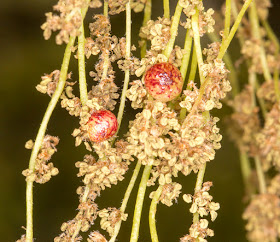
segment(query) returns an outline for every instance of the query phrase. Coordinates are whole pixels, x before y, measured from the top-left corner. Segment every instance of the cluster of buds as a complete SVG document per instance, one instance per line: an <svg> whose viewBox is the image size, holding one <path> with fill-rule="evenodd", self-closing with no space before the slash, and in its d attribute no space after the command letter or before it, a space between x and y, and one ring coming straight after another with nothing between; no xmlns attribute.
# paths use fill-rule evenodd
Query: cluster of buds
<svg viewBox="0 0 280 242"><path fill-rule="evenodd" d="M189 234L186 235L180 239L180 242L197 242L195 241L203 242L207 242L207 240L205 238L214 236L214 231L208 228L209 222L205 219L200 219L198 223L192 224L189 230Z"/></svg>
<svg viewBox="0 0 280 242"><path fill-rule="evenodd" d="M53 154L57 151L56 147L59 142L59 141L58 137L50 136L51 135L46 135L43 140L43 142L41 146L41 148L37 156L35 166L35 170L33 171L29 169L24 170L22 173L26 178L27 181L34 181L38 183L44 183L48 182L51 178L53 176L57 175L59 171L54 166L52 162L48 162L51 158ZM28 149L32 149L33 147L33 142L34 141L30 140L26 143L25 147Z"/></svg>
<svg viewBox="0 0 280 242"><path fill-rule="evenodd" d="M191 29L191 20L192 16L196 13L196 9L199 10L199 17L200 21L199 26L199 30L200 36L203 36L206 32L210 33L215 31L214 30L215 21L212 16L214 13L214 9L210 8L206 11L204 11L205 7L204 9L203 3L202 1L194 0L179 0L179 4L183 7L183 11L186 16L186 21L181 24L186 28Z"/></svg>
<svg viewBox="0 0 280 242"><path fill-rule="evenodd" d="M213 197L207 192L209 191L212 184L212 182L206 182L204 183L203 184L202 189L194 194L194 196L193 196L189 194L185 194L184 193L183 198L186 203L192 203L190 210L191 213L198 213L201 217L206 216L210 213L211 219L213 221L215 220L217 216L217 212L216 212L220 207L219 203L212 202Z"/></svg>
<svg viewBox="0 0 280 242"><path fill-rule="evenodd" d="M174 182L171 182L173 183L163 185L162 191L160 196L159 201L160 201L167 206L171 207L173 204L175 200L176 203L177 199L181 193L182 185L178 183ZM154 197L154 193L156 192L152 192L149 197L152 199Z"/></svg>
<svg viewBox="0 0 280 242"><path fill-rule="evenodd" d="M278 102L273 106L271 110L266 116L265 124L264 127L259 134L256 135L257 142L259 149L259 153L262 160L262 163L264 170L268 171L267 170L273 167L277 170L280 170L280 138L279 140L280 134L280 103Z"/></svg>
<svg viewBox="0 0 280 242"><path fill-rule="evenodd" d="M119 210L115 208L109 208L107 209L103 209L98 212L99 217L101 218L100 223L102 229L107 231L108 232L110 236L112 236L116 224L121 220L126 221L128 215L126 214L124 214Z"/></svg>
<svg viewBox="0 0 280 242"><path fill-rule="evenodd" d="M151 41L151 50L157 52L161 51L164 49L170 38L170 28L171 22L169 19L165 18L157 18L159 19L155 21L151 20L148 21L146 26L144 26L141 28L139 36L143 39L146 39Z"/></svg>
<svg viewBox="0 0 280 242"><path fill-rule="evenodd" d="M247 236L250 241L278 241L280 237L280 199L278 195L272 194L266 193L268 194L263 194L255 195L252 199L250 203L244 212L243 219L247 220L246 229L248 231Z"/></svg>

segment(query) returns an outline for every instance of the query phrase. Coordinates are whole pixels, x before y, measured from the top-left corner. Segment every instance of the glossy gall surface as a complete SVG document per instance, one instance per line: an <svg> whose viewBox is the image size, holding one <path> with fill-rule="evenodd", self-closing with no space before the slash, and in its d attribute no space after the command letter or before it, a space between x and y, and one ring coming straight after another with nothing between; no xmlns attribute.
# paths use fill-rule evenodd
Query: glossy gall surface
<svg viewBox="0 0 280 242"><path fill-rule="evenodd" d="M88 133L89 139L93 142L101 142L106 140L113 136L116 132L118 128L118 123L115 115L111 112L107 110L99 110L92 113L90 118L87 124L88 126Z"/></svg>
<svg viewBox="0 0 280 242"><path fill-rule="evenodd" d="M181 93L183 85L183 79L179 70L175 66L170 63L159 63L154 65L148 69L145 75L145 85L147 90L153 98L159 101L166 102L170 101L177 97Z"/></svg>

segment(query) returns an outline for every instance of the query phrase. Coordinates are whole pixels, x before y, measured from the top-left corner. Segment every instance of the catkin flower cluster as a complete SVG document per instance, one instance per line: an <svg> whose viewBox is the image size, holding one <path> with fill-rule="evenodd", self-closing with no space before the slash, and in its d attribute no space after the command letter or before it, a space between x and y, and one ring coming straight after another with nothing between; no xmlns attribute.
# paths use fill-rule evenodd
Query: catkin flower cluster
<svg viewBox="0 0 280 242"><path fill-rule="evenodd" d="M279 171L280 169L280 138L279 140L280 134L280 103L278 102L273 106L271 110L266 116L264 127L261 131L261 132L256 135L256 138L259 150L259 154L262 160L262 164L265 171L273 167L277 170Z"/></svg>
<svg viewBox="0 0 280 242"><path fill-rule="evenodd" d="M83 161L76 163L76 167L79 168L78 177L84 176L83 180L84 186L80 186L77 190L77 193L80 197L80 203L78 207L79 212L74 219L63 224L61 228L62 232L56 239L57 242L67 241L75 235L75 231L79 232L79 230L84 232L88 230L98 215L98 209L97 205L95 202L96 197L100 194L101 190L116 184L124 179L123 175L127 172L128 166L126 162L121 160L122 158L115 154L120 154L115 149L111 148L109 142L105 141L100 144L96 144L95 150L99 157L98 161L91 155L86 155ZM99 214L103 219L102 222L102 227L110 233L113 231L113 224L108 224L108 219L112 223L116 222L113 218L117 219L113 212L113 208L111 215L105 216L105 210ZM124 219L124 217L120 215L120 219Z"/></svg>
<svg viewBox="0 0 280 242"><path fill-rule="evenodd" d="M22 172L23 175L26 176L26 180L29 181L34 181L41 184L48 182L51 178L52 176L56 176L59 172L57 168L55 167L54 167L53 163L49 161L54 153L57 151L56 146L57 146L59 142L59 138L54 136L46 135L43 140L43 142L35 162L35 170L33 171L27 169ZM32 149L34 144L32 140L30 140L26 143L25 147L28 149Z"/></svg>
<svg viewBox="0 0 280 242"><path fill-rule="evenodd" d="M222 105L220 101L226 97L227 93L231 91L231 86L227 76L228 75L228 71L223 61L217 58L219 51L220 43L212 43L208 49L204 48L203 52L206 57L204 64L200 67L202 73L205 78L210 79L208 83L205 88L205 91L201 99L199 99L199 91L195 84L190 80L187 88L184 92L184 100L180 102L180 106L187 109L190 112L198 98L199 101L197 108L199 112L209 111L215 108L221 109Z"/></svg>
<svg viewBox="0 0 280 242"><path fill-rule="evenodd" d="M243 219L247 220L246 229L248 231L247 236L250 241L255 241L274 242L278 241L280 237L280 200L279 196L272 194L260 194L253 197L252 200L246 209L243 215Z"/></svg>
<svg viewBox="0 0 280 242"><path fill-rule="evenodd" d="M205 238L214 236L214 231L208 228L209 222L205 219L200 219L198 223L192 224L189 230L189 234L186 235L180 239L180 242L194 242L198 241L203 242L207 242L207 240Z"/></svg>
<svg viewBox="0 0 280 242"><path fill-rule="evenodd" d="M211 221L215 220L217 216L217 212L216 212L220 207L219 203L212 202L213 197L209 194L210 187L212 186L212 182L206 182L202 184L202 189L198 192L196 192L193 196L189 194L185 194L184 193L183 198L186 203L192 203L190 210L191 213L198 213L200 217L207 216L209 213L211 217Z"/></svg>
<svg viewBox="0 0 280 242"><path fill-rule="evenodd" d="M129 0L108 0L109 7L110 9L109 13L112 15L118 14L126 9L126 5ZM137 13L143 11L145 4L145 0L131 0L131 9L132 9Z"/></svg>
<svg viewBox="0 0 280 242"><path fill-rule="evenodd" d="M239 94L235 96L234 100L230 101L229 104L234 108L235 112L228 118L227 123L232 127L228 131L230 135L229 137L234 141L241 150L249 153L250 154L254 154L256 151L256 141L255 137L256 133L260 131L260 121L258 116L259 108L254 105L254 91L251 85L246 85L242 91Z"/></svg>
<svg viewBox="0 0 280 242"><path fill-rule="evenodd" d="M206 32L210 33L215 31L214 30L215 21L212 16L214 14L214 10L210 7L206 12L203 3L204 2L197 0L179 0L179 4L183 7L183 11L186 17L186 21L181 24L187 29L191 29L192 28L191 23L192 19L191 21L192 16L196 13L196 9L199 10L199 31L201 38Z"/></svg>
<svg viewBox="0 0 280 242"><path fill-rule="evenodd" d="M116 223L117 223L121 220L126 221L128 215L126 214L124 214L119 210L115 208L110 208L106 209L103 209L98 212L99 217L101 218L100 223L102 229L107 231L111 237L113 233Z"/></svg>
<svg viewBox="0 0 280 242"><path fill-rule="evenodd" d="M41 27L44 32L43 34L45 39L50 39L52 32L59 31L59 32L56 36L56 43L60 45L64 42L68 43L70 36L77 36L80 34L79 27L82 25L83 17L81 13L81 9L88 6L94 8L98 8L102 6L101 0L91 0L93 1L85 0L59 0L57 4L52 8L59 14L55 14L51 12L47 13L46 14L47 19L45 23Z"/></svg>
<svg viewBox="0 0 280 242"><path fill-rule="evenodd" d="M193 203L190 209L190 213L197 214L201 217L206 216L210 214L212 222L216 219L217 215L217 211L220 207L219 203L212 202L213 197L208 193L213 182L205 182L200 190L196 192L193 196L189 194L183 194L183 198L186 203ZM198 241L207 242L206 238L214 236L214 231L208 228L209 222L205 219L201 219L197 222L194 222L191 226L189 230L189 234L186 235L179 240L182 242L193 242Z"/></svg>
<svg viewBox="0 0 280 242"><path fill-rule="evenodd" d="M174 182L171 183L163 185L162 192L160 196L159 201L166 205L166 206L170 206L169 207L173 205L174 201L177 202L177 200L179 196L181 193L182 185L178 183ZM154 193L156 192L151 192L149 197L152 199L154 197Z"/></svg>
<svg viewBox="0 0 280 242"><path fill-rule="evenodd" d="M151 50L155 53L157 53L163 50L168 42L170 38L170 28L171 22L169 19L165 18L161 18L159 17L157 21L150 20L148 21L146 26L144 26L141 28L139 36L143 39L149 40L151 43Z"/></svg>

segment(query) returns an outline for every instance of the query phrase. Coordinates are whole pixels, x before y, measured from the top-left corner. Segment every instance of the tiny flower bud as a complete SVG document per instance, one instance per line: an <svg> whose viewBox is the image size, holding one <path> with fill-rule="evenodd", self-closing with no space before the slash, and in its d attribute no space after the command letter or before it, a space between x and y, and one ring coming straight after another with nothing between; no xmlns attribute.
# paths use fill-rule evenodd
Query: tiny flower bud
<svg viewBox="0 0 280 242"><path fill-rule="evenodd" d="M28 149L32 149L34 144L35 143L31 140L28 140L25 145L25 148Z"/></svg>

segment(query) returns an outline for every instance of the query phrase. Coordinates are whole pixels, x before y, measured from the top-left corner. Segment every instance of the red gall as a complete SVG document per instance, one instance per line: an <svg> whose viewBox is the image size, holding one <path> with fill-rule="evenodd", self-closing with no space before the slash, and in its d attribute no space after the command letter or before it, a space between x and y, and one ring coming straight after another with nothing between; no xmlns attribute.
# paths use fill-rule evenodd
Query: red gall
<svg viewBox="0 0 280 242"><path fill-rule="evenodd" d="M111 112L107 110L99 110L93 112L87 124L88 126L88 133L89 139L93 142L101 142L106 140L113 136L116 132L118 128L118 123L116 118L114 114Z"/></svg>
<svg viewBox="0 0 280 242"><path fill-rule="evenodd" d="M148 69L145 75L145 85L147 90L153 98L159 101L166 102L170 101L177 97L181 93L183 85L183 79L180 72L173 64L169 63L159 63L154 65Z"/></svg>

